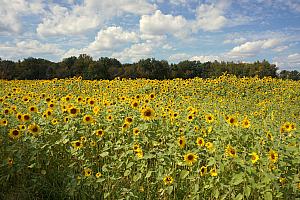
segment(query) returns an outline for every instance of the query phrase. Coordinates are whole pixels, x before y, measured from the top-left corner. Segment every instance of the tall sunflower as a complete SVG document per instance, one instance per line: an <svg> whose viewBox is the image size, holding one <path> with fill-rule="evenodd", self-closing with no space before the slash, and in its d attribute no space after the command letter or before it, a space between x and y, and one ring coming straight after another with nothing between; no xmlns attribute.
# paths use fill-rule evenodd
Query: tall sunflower
<svg viewBox="0 0 300 200"><path fill-rule="evenodd" d="M236 157L237 156L237 152L236 151L231 145L227 145L226 149L225 150L226 155L230 156L231 157Z"/></svg>
<svg viewBox="0 0 300 200"><path fill-rule="evenodd" d="M198 156L196 154L192 153L186 153L188 154L184 155L184 158L185 162L189 165L193 165L197 160Z"/></svg>
<svg viewBox="0 0 300 200"><path fill-rule="evenodd" d="M153 120L155 116L155 112L152 108L148 107L143 108L140 112L141 114L141 118L146 121Z"/></svg>
<svg viewBox="0 0 300 200"><path fill-rule="evenodd" d="M249 155L251 155L251 160L252 164L255 164L259 159L259 155L255 152L253 152Z"/></svg>
<svg viewBox="0 0 300 200"><path fill-rule="evenodd" d="M278 153L276 151L272 150L269 151L269 156L268 156L270 161L273 163L276 163L278 159Z"/></svg>
<svg viewBox="0 0 300 200"><path fill-rule="evenodd" d="M179 137L177 141L180 148L183 149L185 147L186 141L184 136L180 136L182 137Z"/></svg>
<svg viewBox="0 0 300 200"><path fill-rule="evenodd" d="M171 185L173 183L174 179L173 180L172 176L168 175L169 176L165 176L163 179L164 184L167 185Z"/></svg>
<svg viewBox="0 0 300 200"><path fill-rule="evenodd" d="M18 129L11 129L9 132L9 137L12 139L16 140L20 138L22 134L21 133Z"/></svg>
<svg viewBox="0 0 300 200"><path fill-rule="evenodd" d="M36 124L32 124L28 126L28 130L31 134L36 135L40 133L41 131L41 127L40 129L39 125Z"/></svg>
<svg viewBox="0 0 300 200"><path fill-rule="evenodd" d="M199 147L201 147L205 146L205 142L203 138L202 137L198 137L196 142Z"/></svg>

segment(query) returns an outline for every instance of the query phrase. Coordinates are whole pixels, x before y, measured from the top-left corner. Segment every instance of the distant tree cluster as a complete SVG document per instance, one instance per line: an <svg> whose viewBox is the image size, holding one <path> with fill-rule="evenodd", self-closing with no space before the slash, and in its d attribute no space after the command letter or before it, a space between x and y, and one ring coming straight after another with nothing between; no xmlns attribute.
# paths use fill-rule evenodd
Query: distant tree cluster
<svg viewBox="0 0 300 200"><path fill-rule="evenodd" d="M297 70L291 71L284 70L279 73L277 73L278 68L274 65L265 60L252 63L218 62L219 61L201 63L200 61L182 61L177 64L170 64L164 60L157 60L153 58L143 59L137 62L130 64L122 64L115 58L102 57L95 61L90 55L82 54L77 57L74 56L65 58L60 62L56 63L40 58L27 58L22 61L15 62L7 60L2 60L0 57L0 79L6 79L10 80L15 79L26 79L30 80L41 79L66 78L76 76L80 76L84 79L88 79L92 80L97 79L106 79L110 80L117 77L124 78L139 78L156 79L160 80L165 79L181 78L185 79L194 77L209 78L219 77L224 73L232 74L241 77L250 77L257 76L261 78L267 76L275 77L285 79L300 80L300 74Z"/></svg>

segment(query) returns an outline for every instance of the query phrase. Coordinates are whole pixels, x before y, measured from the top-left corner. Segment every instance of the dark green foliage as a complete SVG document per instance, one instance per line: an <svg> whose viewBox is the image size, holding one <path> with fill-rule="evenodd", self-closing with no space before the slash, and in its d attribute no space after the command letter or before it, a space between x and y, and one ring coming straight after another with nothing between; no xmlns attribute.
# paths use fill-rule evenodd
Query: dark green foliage
<svg viewBox="0 0 300 200"><path fill-rule="evenodd" d="M265 60L261 61L257 61L253 63L231 62L218 61L201 63L200 61L190 61L188 60L182 61L177 64L170 64L165 60L157 60L153 58L143 59L135 63L129 64L122 64L115 58L102 57L96 61L90 56L86 54L82 54L77 57L73 56L68 58L64 58L61 62L56 63L40 58L27 58L22 61L15 62L7 60L0 60L0 79L42 79L65 78L69 77L80 76L84 79L88 79L92 80L99 79L113 79L117 77L124 78L142 78L163 80L164 79L182 78L184 79L196 77L207 78L213 78L218 77L225 73L235 75L239 77L250 77L257 76L261 78L267 76L285 79L300 80L300 74L297 70L291 71L284 70L279 73L277 73L278 68L274 65Z"/></svg>

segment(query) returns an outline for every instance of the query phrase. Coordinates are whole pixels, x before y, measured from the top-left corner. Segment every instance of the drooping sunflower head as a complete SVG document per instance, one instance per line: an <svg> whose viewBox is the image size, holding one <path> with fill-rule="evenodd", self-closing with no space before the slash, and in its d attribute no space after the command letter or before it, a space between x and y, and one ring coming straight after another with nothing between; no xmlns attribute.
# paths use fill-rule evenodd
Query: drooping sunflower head
<svg viewBox="0 0 300 200"><path fill-rule="evenodd" d="M131 117L126 117L125 120L125 122L131 124L133 122L133 118Z"/></svg>
<svg viewBox="0 0 300 200"><path fill-rule="evenodd" d="M204 176L207 172L207 166L202 166L200 169L200 176Z"/></svg>
<svg viewBox="0 0 300 200"><path fill-rule="evenodd" d="M186 153L188 154L184 155L184 161L189 165L193 165L197 160L198 156L196 154L192 153Z"/></svg>
<svg viewBox="0 0 300 200"><path fill-rule="evenodd" d="M210 175L214 177L218 175L216 167L214 166L210 171Z"/></svg>
<svg viewBox="0 0 300 200"><path fill-rule="evenodd" d="M236 151L231 145L227 145L225 152L227 156L234 157L238 156L237 155L237 152Z"/></svg>
<svg viewBox="0 0 300 200"><path fill-rule="evenodd" d="M182 137L179 137L177 142L178 142L179 147L182 149L185 147L186 141L184 136L180 136Z"/></svg>

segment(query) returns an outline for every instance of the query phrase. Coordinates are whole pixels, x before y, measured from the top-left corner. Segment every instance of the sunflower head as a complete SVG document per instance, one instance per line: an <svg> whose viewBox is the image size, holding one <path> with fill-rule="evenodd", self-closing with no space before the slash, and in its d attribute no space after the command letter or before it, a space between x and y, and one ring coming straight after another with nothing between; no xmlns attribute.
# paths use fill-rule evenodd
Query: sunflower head
<svg viewBox="0 0 300 200"><path fill-rule="evenodd" d="M73 140L72 145L75 150L81 149L83 146L83 145L82 141L78 140L74 141Z"/></svg>
<svg viewBox="0 0 300 200"><path fill-rule="evenodd" d="M207 166L202 166L200 169L200 176L204 176L207 172Z"/></svg>
<svg viewBox="0 0 300 200"><path fill-rule="evenodd" d="M184 155L184 160L187 164L191 166L192 165L197 161L198 156L196 154L192 153L186 153L188 154Z"/></svg>
<svg viewBox="0 0 300 200"><path fill-rule="evenodd" d="M146 107L142 109L141 112L141 118L146 121L153 120L155 116L155 113L153 109L149 107Z"/></svg>
<svg viewBox="0 0 300 200"><path fill-rule="evenodd" d="M205 142L203 138L199 137L198 137L196 142L199 147L203 147L205 144Z"/></svg>
<svg viewBox="0 0 300 200"><path fill-rule="evenodd" d="M278 159L278 153L276 151L272 150L269 151L269 156L268 156L270 161L273 163L276 163Z"/></svg>
<svg viewBox="0 0 300 200"><path fill-rule="evenodd" d="M210 175L214 177L218 175L216 167L213 167L210 171Z"/></svg>
<svg viewBox="0 0 300 200"><path fill-rule="evenodd" d="M86 124L91 124L94 120L92 116L90 115L85 115L82 120L83 120L83 123Z"/></svg>
<svg viewBox="0 0 300 200"><path fill-rule="evenodd" d="M99 137L103 137L104 133L103 129L99 129L95 131L95 135Z"/></svg>
<svg viewBox="0 0 300 200"><path fill-rule="evenodd" d="M251 160L252 164L255 164L259 159L259 155L255 152L253 152L249 155L251 156Z"/></svg>
<svg viewBox="0 0 300 200"><path fill-rule="evenodd" d="M185 147L186 141L184 136L180 136L182 137L179 137L177 142L178 142L179 147L182 149Z"/></svg>
<svg viewBox="0 0 300 200"><path fill-rule="evenodd" d="M207 123L212 123L214 120L214 116L211 114L207 114L206 116L205 114L205 119Z"/></svg>
<svg viewBox="0 0 300 200"><path fill-rule="evenodd" d="M171 185L172 184L174 180L172 176L168 175L169 176L165 176L163 179L164 184L167 185Z"/></svg>
<svg viewBox="0 0 300 200"><path fill-rule="evenodd" d="M84 176L88 177L92 175L92 170L89 168L85 168L83 172L84 174Z"/></svg>
<svg viewBox="0 0 300 200"><path fill-rule="evenodd" d="M237 152L236 151L231 145L227 145L225 152L227 156L234 157L238 156L237 155Z"/></svg>
<svg viewBox="0 0 300 200"><path fill-rule="evenodd" d="M9 137L14 140L16 140L20 138L22 134L21 133L18 129L11 129L9 132Z"/></svg>
<svg viewBox="0 0 300 200"><path fill-rule="evenodd" d="M28 126L28 130L31 134L36 135L38 135L41 131L41 127L40 129L39 125L35 124L32 124Z"/></svg>

